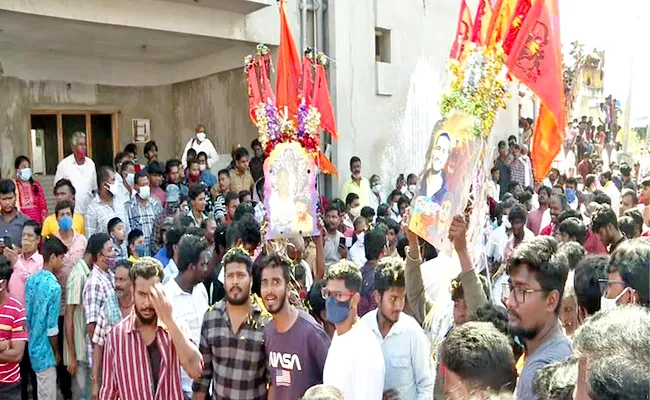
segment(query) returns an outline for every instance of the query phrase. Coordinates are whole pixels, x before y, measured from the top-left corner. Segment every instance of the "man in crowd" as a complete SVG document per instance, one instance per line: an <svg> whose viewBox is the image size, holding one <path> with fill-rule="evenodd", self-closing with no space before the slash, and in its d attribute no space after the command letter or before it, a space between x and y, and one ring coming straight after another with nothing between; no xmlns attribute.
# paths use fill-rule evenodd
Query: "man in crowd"
<svg viewBox="0 0 650 400"><path fill-rule="evenodd" d="M187 196L189 191L188 186L184 182L184 177L183 173L181 169L182 165L181 161L176 159L171 159L166 162L165 167L167 178L167 185L172 184L178 186L181 195Z"/></svg>
<svg viewBox="0 0 650 400"><path fill-rule="evenodd" d="M578 325L582 325L586 319L599 311L601 307L601 281L607 278L606 272L609 264L609 257L605 255L588 255L577 264L575 271L573 287L576 295L577 305L577 319Z"/></svg>
<svg viewBox="0 0 650 400"><path fill-rule="evenodd" d="M202 400L206 398L212 380L213 396L217 398L250 399L266 399L267 371L267 362L264 346L264 330L269 321L262 313L260 306L252 301L251 295L252 275L252 260L246 251L235 247L228 251L222 259L225 279L226 298L215 304L206 312L201 330L200 351L203 356L203 369L200 379L196 379L193 385L194 400ZM239 337L246 337L245 341Z"/></svg>
<svg viewBox="0 0 650 400"><path fill-rule="evenodd" d="M207 290L202 283L206 275L211 256L205 239L195 236L185 236L180 242L178 248L178 275L174 278L168 280L164 287L173 310L175 314L179 316L179 320L188 328L188 335L193 342L199 344L204 314L209 309L209 300ZM185 371L181 370L181 384L184 395L191 398L192 392L192 379Z"/></svg>
<svg viewBox="0 0 650 400"><path fill-rule="evenodd" d="M156 161L144 169L148 175L150 186L150 195L157 200L161 205L164 209L166 206L166 192L162 189L163 181L163 170L160 164Z"/></svg>
<svg viewBox="0 0 650 400"><path fill-rule="evenodd" d="M510 167L508 161L508 156L507 149L505 140L498 143L498 157L496 161L496 167L499 171L499 178L498 182L500 189L500 199L506 193L510 183L511 179L511 172Z"/></svg>
<svg viewBox="0 0 650 400"><path fill-rule="evenodd" d="M327 285L323 290L323 296L326 300L326 307L327 319L336 326L336 334L332 340L325 364L323 378L323 383L337 388L343 392L346 399L355 400L359 399L376 400L382 399L385 373L385 365L381 349L371 330L364 324L359 324L357 310L360 300L360 293L362 281L360 272L354 264L346 260L342 260L330 267L326 274Z"/></svg>
<svg viewBox="0 0 650 400"><path fill-rule="evenodd" d="M54 182L58 182L62 179L66 179L70 181L76 190L75 213L85 217L87 207L93 197L93 191L98 190L96 169L95 164L92 159L86 157L87 151L86 135L82 132L74 132L71 141L71 154L59 162L55 175Z"/></svg>
<svg viewBox="0 0 650 400"><path fill-rule="evenodd" d="M599 177L603 192L610 198L612 207L616 216L618 217L619 207L621 194L619 189L616 186L612 179L612 171L603 171Z"/></svg>
<svg viewBox="0 0 650 400"><path fill-rule="evenodd" d="M355 193L359 198L359 203L360 207L369 206L372 193L371 192L370 184L368 180L362 176L361 169L361 161L359 157L355 156L350 159L350 167L351 175L350 179L344 182L341 188L340 197L342 199L347 199L348 194Z"/></svg>
<svg viewBox="0 0 650 400"><path fill-rule="evenodd" d="M559 226L558 222L558 218L560 214L568 209L568 204L566 196L563 194L555 194L551 199L550 205L550 209L551 223L540 231L539 235L544 236L548 236L555 235Z"/></svg>
<svg viewBox="0 0 650 400"><path fill-rule="evenodd" d="M525 209L520 204L516 204L511 209L508 215L508 220L511 226L511 236L508 240L505 247L502 259L507 262L508 258L512 253L523 241L532 239L536 236L526 227L527 214Z"/></svg>
<svg viewBox="0 0 650 400"><path fill-rule="evenodd" d="M261 144L258 139L254 139L251 143L251 148L253 152L253 157L250 161L250 169L253 180L256 182L264 176L263 166L265 158L263 149Z"/></svg>
<svg viewBox="0 0 650 400"><path fill-rule="evenodd" d="M0 256L0 398L8 400L21 400L21 375L20 364L22 360L29 334L25 328L26 314L24 306L8 293L8 284L13 270L6 258Z"/></svg>
<svg viewBox="0 0 650 400"><path fill-rule="evenodd" d="M53 193L57 202L68 201L75 205L75 199L76 191L69 179L62 179L57 181L54 187ZM59 225L55 214L52 214L47 217L43 223L43 226L41 234L44 238L55 234L59 231ZM75 232L85 236L84 217L74 212L72 217L73 221L72 228Z"/></svg>
<svg viewBox="0 0 650 400"><path fill-rule="evenodd" d="M538 235L541 229L547 226L550 221L549 205L551 196L551 188L542 185L537 191L539 207L529 212L527 227L534 235Z"/></svg>
<svg viewBox="0 0 650 400"><path fill-rule="evenodd" d="M226 213L224 223L229 224L235 221L235 212L238 207L240 203L238 193L232 192L228 192L225 198Z"/></svg>
<svg viewBox="0 0 650 400"><path fill-rule="evenodd" d="M433 387L434 383L429 361L430 347L422 329L415 319L403 313L406 297L404 271L404 261L398 258L384 258L374 269L374 289L373 298L378 309L368 312L361 320L371 329L382 349L385 363L385 370L384 391L393 393L397 398L410 399L430 400L433 395Z"/></svg>
<svg viewBox="0 0 650 400"><path fill-rule="evenodd" d="M334 204L330 204L327 209L325 216L325 228L326 228L324 244L324 253L326 269L341 259L340 251L343 246L342 250L346 250L343 234L339 230L341 222L338 209ZM343 238L343 244L341 241Z"/></svg>
<svg viewBox="0 0 650 400"><path fill-rule="evenodd" d="M509 281L503 289L504 302L508 310L508 329L526 343L526 360L517 382L516 395L518 399L535 399L532 387L533 381L538 372L544 365L568 358L571 354L571 344L562 331L558 319L564 288L568 273L568 262L564 256L556 254L557 244L553 238L545 237L537 237L530 241L524 242L516 248L508 263Z"/></svg>
<svg viewBox="0 0 650 400"><path fill-rule="evenodd" d="M362 284L360 292L360 300L358 309L359 315L362 317L370 311L375 309L377 306L374 295L375 289L375 275L378 262L387 255L387 236L382 228L376 228L366 233L364 239L365 257L367 261L360 270L362 277Z"/></svg>
<svg viewBox="0 0 650 400"><path fill-rule="evenodd" d="M213 186L211 190L211 196L214 200L213 210L215 219L219 221L221 224L225 223L226 213L227 215L226 206L226 195L230 192L231 188L230 174L228 169L223 169L218 172L218 186Z"/></svg>
<svg viewBox="0 0 650 400"><path fill-rule="evenodd" d="M1 247L5 249L13 250L11 246L19 247L21 242L23 226L30 219L16 209L16 187L14 182L8 179L4 179L0 181L0 236L2 239ZM10 243L4 242L8 236Z"/></svg>
<svg viewBox="0 0 650 400"><path fill-rule="evenodd" d="M602 205L592 216L592 230L599 235L604 246L608 248L608 251L611 255L617 247L626 239L619 230L617 216L613 209L607 205Z"/></svg>
<svg viewBox="0 0 650 400"><path fill-rule="evenodd" d="M626 304L637 304L650 308L650 243L644 239L635 239L624 243L612 253L610 263L607 269L607 279L603 281L602 288L601 309L607 309Z"/></svg>
<svg viewBox="0 0 650 400"><path fill-rule="evenodd" d="M44 265L44 259L38 250L41 239L41 228L39 224L32 220L27 220L22 228L22 238L14 246L20 245L22 252L18 254L16 250L8 248L4 248L4 255L13 267L13 273L9 281L8 286L9 293L22 304L25 304L25 285L28 278L42 269Z"/></svg>
<svg viewBox="0 0 650 400"><path fill-rule="evenodd" d="M134 188L137 193L130 201L126 203L125 207L130 229L138 229L142 231L144 236L145 256L152 255L152 242L154 230L154 223L157 216L163 214L163 209L157 199L151 197L148 175L141 171L136 175Z"/></svg>
<svg viewBox="0 0 650 400"><path fill-rule="evenodd" d="M272 255L261 262L261 295L265 306L274 318L265 329L265 347L270 378L269 399L299 399L309 387L322 383L324 366L331 340L320 325L308 314L292 305L289 300L291 293L291 260L278 255Z"/></svg>
<svg viewBox="0 0 650 400"><path fill-rule="evenodd" d="M86 236L90 237L96 233L107 233L108 222L114 217L118 217L126 223L128 221L123 213L124 209L124 205L119 203L115 200L115 196L118 190L114 171L109 167L104 166L99 168L99 186L97 195L89 203L85 217L85 228Z"/></svg>
<svg viewBox="0 0 650 400"><path fill-rule="evenodd" d="M190 139L187 143L182 154L182 165L187 167L188 157L188 153L192 148L196 153L205 152L208 157L208 162L207 167L210 168L219 160L219 156L213 144L207 136L205 130L205 126L201 124L198 124L195 130L195 136Z"/></svg>
<svg viewBox="0 0 650 400"><path fill-rule="evenodd" d="M560 242L564 243L572 241L583 245L585 241L587 235L587 231L581 219L574 217L568 217L560 221L559 224Z"/></svg>
<svg viewBox="0 0 650 400"><path fill-rule="evenodd" d="M156 254L160 249L164 247L165 243L162 232L163 231L162 226L169 218L173 219L181 215L180 205L181 203L181 197L180 190L177 185L171 184L166 187L166 206L162 213L156 216L153 227L152 249L152 253Z"/></svg>
<svg viewBox="0 0 650 400"><path fill-rule="evenodd" d="M184 331L184 327L172 315L172 306L161 283L162 267L158 261L149 257L144 257L136 262L131 268L130 274L134 296L134 308L129 316L116 325L107 335L104 352L101 394L101 399L123 398L137 398L181 400L183 396L179 371L181 367L194 379L199 379L202 367L202 359L197 347ZM136 369L133 364L134 358L141 361Z"/></svg>
<svg viewBox="0 0 650 400"><path fill-rule="evenodd" d="M619 214L621 217L628 210L632 209L637 207L638 203L638 199L636 191L625 187L621 193L621 200Z"/></svg>
<svg viewBox="0 0 650 400"><path fill-rule="evenodd" d="M526 186L526 164L520 159L521 155L521 148L519 144L515 143L510 147L511 149L513 158L510 164L511 182L516 182L522 187Z"/></svg>
<svg viewBox="0 0 650 400"><path fill-rule="evenodd" d="M250 158L248 150L243 147L241 147L236 150L234 154L235 168L231 171L230 175L231 191L237 193L243 190L247 190L252 193L254 185L254 181L249 171L249 162Z"/></svg>

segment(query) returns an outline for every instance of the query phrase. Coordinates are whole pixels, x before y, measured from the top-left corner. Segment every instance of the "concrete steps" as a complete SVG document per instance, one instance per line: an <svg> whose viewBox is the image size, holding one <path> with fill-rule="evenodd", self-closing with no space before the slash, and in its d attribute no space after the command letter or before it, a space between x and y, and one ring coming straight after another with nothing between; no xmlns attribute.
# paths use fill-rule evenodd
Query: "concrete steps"
<svg viewBox="0 0 650 400"><path fill-rule="evenodd" d="M53 192L54 182L54 175L39 175L35 177L41 185L44 191L47 202L49 215L53 213L56 205L56 199Z"/></svg>

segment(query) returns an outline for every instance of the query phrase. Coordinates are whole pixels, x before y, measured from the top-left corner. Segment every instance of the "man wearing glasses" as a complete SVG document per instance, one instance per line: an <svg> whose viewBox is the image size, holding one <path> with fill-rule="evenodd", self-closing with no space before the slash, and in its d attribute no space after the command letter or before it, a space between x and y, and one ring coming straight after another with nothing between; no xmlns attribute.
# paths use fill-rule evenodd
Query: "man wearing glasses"
<svg viewBox="0 0 650 400"><path fill-rule="evenodd" d="M532 384L539 370L548 364L564 360L572 354L571 343L563 332L558 319L565 283L568 273L568 261L565 256L557 253L557 241L551 237L539 236L531 240L521 243L514 251L508 262L509 281L504 284L503 293L504 303L508 311L508 329L526 345L525 362L517 384L515 398L524 400L537 398L533 391Z"/></svg>
<svg viewBox="0 0 650 400"><path fill-rule="evenodd" d="M601 293L601 311L615 308L620 305L633 304L638 304L646 307L650 307L650 242L644 239L636 239L622 243L612 255L607 270L607 279L600 279Z"/></svg>
<svg viewBox="0 0 650 400"><path fill-rule="evenodd" d="M385 368L382 350L373 333L364 323L359 323L357 312L357 307L360 301L360 293L362 279L359 270L351 261L342 260L329 268L325 278L328 284L322 290L323 297L326 301L326 309L327 319L335 325L336 331L330 346L324 368L323 379L323 384L335 387L343 392L346 400L381 400L383 393Z"/></svg>

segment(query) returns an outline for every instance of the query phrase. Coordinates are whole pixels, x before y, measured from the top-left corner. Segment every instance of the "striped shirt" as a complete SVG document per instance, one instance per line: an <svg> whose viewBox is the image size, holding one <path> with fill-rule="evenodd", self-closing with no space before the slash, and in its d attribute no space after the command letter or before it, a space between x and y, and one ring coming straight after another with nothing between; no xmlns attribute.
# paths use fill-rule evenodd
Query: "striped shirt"
<svg viewBox="0 0 650 400"><path fill-rule="evenodd" d="M97 323L92 340L93 343L103 347L105 344L105 340L107 335L113 327L119 323L123 318L129 315L130 309L123 313L120 307L118 298L115 293L109 297L100 311Z"/></svg>
<svg viewBox="0 0 650 400"><path fill-rule="evenodd" d="M145 206L141 205L139 196L131 198L133 199L125 204L126 213L129 223L130 229L140 229L143 233L146 251L147 256L152 255L152 242L154 231L154 223L157 216L163 214L163 208L156 198L148 198Z"/></svg>
<svg viewBox="0 0 650 400"><path fill-rule="evenodd" d="M26 323L26 314L25 309L22 304L12 297L9 297L5 304L0 307L0 341L8 340L15 342L23 341L27 343L28 337L25 327ZM20 382L20 363L0 363L0 384L10 384Z"/></svg>
<svg viewBox="0 0 650 400"><path fill-rule="evenodd" d="M104 349L103 360L102 386L99 395L100 400L126 399L131 400L183 400L179 370L180 364L176 349L166 328L159 321L155 339L160 353L161 362L159 368L159 377L154 394L153 376L146 346L136 326L137 315L133 312L116 325L107 335Z"/></svg>
<svg viewBox="0 0 650 400"><path fill-rule="evenodd" d="M73 317L73 336L76 356L76 360L82 362L87 362L88 358L86 336L86 321L83 306L83 292L90 270L83 258L81 258L72 269L68 278L66 287L67 305L75 306ZM67 341L64 340L64 346L63 357L65 366L70 364L69 351Z"/></svg>
<svg viewBox="0 0 650 400"><path fill-rule="evenodd" d="M83 292L83 304L86 317L86 324L94 323L98 322L100 312L106 301L114 292L114 280L108 273L101 270L96 264L90 274ZM86 334L86 339L88 355L88 362L92 367L92 342L90 337Z"/></svg>

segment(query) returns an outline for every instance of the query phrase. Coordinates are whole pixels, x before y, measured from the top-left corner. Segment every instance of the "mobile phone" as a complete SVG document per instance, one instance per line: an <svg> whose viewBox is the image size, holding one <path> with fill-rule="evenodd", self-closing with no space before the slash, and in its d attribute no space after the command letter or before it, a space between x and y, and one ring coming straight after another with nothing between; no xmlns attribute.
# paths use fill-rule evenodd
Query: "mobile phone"
<svg viewBox="0 0 650 400"><path fill-rule="evenodd" d="M2 243L3 243L5 247L11 248L13 247L12 244L11 237L9 236L4 236L0 239L2 239Z"/></svg>
<svg viewBox="0 0 650 400"><path fill-rule="evenodd" d="M346 239L345 237L341 237L339 241L339 246L342 246L347 247L346 244Z"/></svg>

